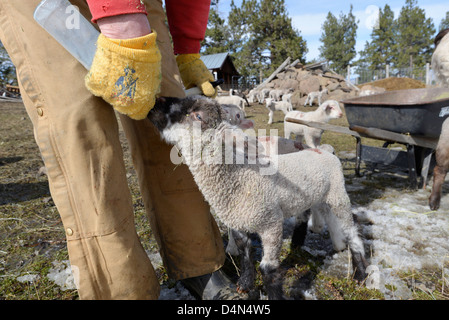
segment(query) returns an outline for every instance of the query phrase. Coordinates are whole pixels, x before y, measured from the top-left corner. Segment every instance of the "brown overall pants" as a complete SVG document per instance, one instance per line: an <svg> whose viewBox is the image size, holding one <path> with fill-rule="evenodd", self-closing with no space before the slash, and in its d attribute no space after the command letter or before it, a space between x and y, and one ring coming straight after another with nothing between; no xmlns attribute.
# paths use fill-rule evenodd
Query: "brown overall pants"
<svg viewBox="0 0 449 320"><path fill-rule="evenodd" d="M60 214L66 232L68 251L81 299L158 299L159 284L152 266L136 234L131 194L128 188L117 119L112 107L101 99L93 96L84 86L84 77L87 72L74 58L34 21L33 13L40 0L0 0L0 38L16 67L23 100L34 127L34 134L47 169L51 194ZM218 228L187 167L172 165L169 155L172 147L162 142L149 120L135 121L125 116L119 117L129 143L144 202L166 269L172 278L181 279L210 273L220 268L224 260L223 246ZM161 1L147 0L146 5L151 28L158 32L158 44L162 54L162 96L184 96L172 50ZM85 0L72 0L72 4L78 6L83 15L90 21L91 17Z"/></svg>

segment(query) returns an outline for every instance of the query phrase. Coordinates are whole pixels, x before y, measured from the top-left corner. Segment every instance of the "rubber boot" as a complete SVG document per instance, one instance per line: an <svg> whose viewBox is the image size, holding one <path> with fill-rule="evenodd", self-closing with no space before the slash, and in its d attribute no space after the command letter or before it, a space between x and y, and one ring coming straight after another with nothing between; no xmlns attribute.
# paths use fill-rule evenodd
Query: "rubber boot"
<svg viewBox="0 0 449 320"><path fill-rule="evenodd" d="M203 300L245 300L249 298L244 295L238 293L236 286L221 270L218 270L213 273L191 278L181 280L182 284L198 299Z"/></svg>

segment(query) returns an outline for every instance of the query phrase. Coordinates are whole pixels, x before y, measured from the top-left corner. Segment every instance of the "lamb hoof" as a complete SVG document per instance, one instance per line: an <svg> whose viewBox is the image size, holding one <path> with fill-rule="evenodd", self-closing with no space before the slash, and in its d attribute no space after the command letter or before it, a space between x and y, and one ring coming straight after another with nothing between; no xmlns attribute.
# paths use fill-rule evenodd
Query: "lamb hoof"
<svg viewBox="0 0 449 320"><path fill-rule="evenodd" d="M431 196L429 200L429 206L432 211L435 211L439 209L440 205L440 197L435 197Z"/></svg>
<svg viewBox="0 0 449 320"><path fill-rule="evenodd" d="M245 288L243 288L238 285L237 286L237 292L240 294L244 294L249 293L250 290Z"/></svg>
<svg viewBox="0 0 449 320"><path fill-rule="evenodd" d="M240 278L237 283L237 292L242 293L246 293L250 292L253 288L253 283L250 281L248 280L247 282L244 278L243 280Z"/></svg>
<svg viewBox="0 0 449 320"><path fill-rule="evenodd" d="M352 255L352 262L354 271L354 279L360 282L366 281L365 280L368 275L366 274L366 270L367 264L365 259L362 255L361 253L351 251Z"/></svg>

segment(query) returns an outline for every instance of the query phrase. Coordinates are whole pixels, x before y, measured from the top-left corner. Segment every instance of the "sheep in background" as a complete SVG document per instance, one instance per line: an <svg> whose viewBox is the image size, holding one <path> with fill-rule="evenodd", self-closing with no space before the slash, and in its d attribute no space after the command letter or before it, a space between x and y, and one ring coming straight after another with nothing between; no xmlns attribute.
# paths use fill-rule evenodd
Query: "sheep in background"
<svg viewBox="0 0 449 320"><path fill-rule="evenodd" d="M326 123L333 119L341 118L343 114L338 101L332 100L328 100L319 106L316 110L311 112L291 111L286 114L285 118L291 118L309 121L321 122ZM300 141L304 139L306 144L314 149L319 146L321 141L321 136L324 130L308 127L307 126L284 121L284 137L289 139L291 134L297 135L296 139Z"/></svg>
<svg viewBox="0 0 449 320"><path fill-rule="evenodd" d="M242 98L238 96L233 95L231 96L219 96L214 99L219 102L221 104L230 104L235 105L242 109L245 114L245 107L247 102Z"/></svg>
<svg viewBox="0 0 449 320"><path fill-rule="evenodd" d="M259 104L263 104L264 103L266 98L268 98L270 90L268 89L262 89L261 91L260 89L258 96L257 95Z"/></svg>
<svg viewBox="0 0 449 320"><path fill-rule="evenodd" d="M436 165L433 172L433 182L432 191L429 200L429 205L432 210L438 210L440 206L441 197L442 193L442 186L445 180L446 175L449 170L449 117L443 123L442 127L442 131L440 136L435 153L436 161Z"/></svg>
<svg viewBox="0 0 449 320"><path fill-rule="evenodd" d="M257 92L257 91L253 89L251 90L250 90L247 96L247 99L249 103L254 103L256 98Z"/></svg>
<svg viewBox="0 0 449 320"><path fill-rule="evenodd" d="M258 141L263 147L263 153L269 157L270 157L282 154L286 154L300 151L305 149L305 146L301 142L276 136L258 136Z"/></svg>
<svg viewBox="0 0 449 320"><path fill-rule="evenodd" d="M305 106L306 106L308 102L310 106L312 106L315 99L318 99L318 105L321 105L321 101L322 97L324 94L328 94L328 90L327 88L318 92L311 92L309 93L305 102L304 105Z"/></svg>
<svg viewBox="0 0 449 320"><path fill-rule="evenodd" d="M284 94L282 97L282 101L285 101L290 103L290 104L292 103L291 100L293 94L291 93L286 93L288 94Z"/></svg>
<svg viewBox="0 0 449 320"><path fill-rule="evenodd" d="M440 205L442 190L442 185L449 170L449 118L442 123L442 129L437 146L435 154L437 163L434 169L433 183L431 195L429 199L429 205L432 210L438 210ZM438 33L435 39L435 49L432 58L432 67L440 83L444 86L449 86L449 29L444 29Z"/></svg>
<svg viewBox="0 0 449 320"><path fill-rule="evenodd" d="M270 98L274 101L281 101L282 96L284 92L283 91L283 90L278 89L274 89L269 91L269 98Z"/></svg>
<svg viewBox="0 0 449 320"><path fill-rule="evenodd" d="M249 102L245 94L236 89L232 89L232 87L229 92L229 95L232 96L238 96L246 101L246 105L249 106Z"/></svg>
<svg viewBox="0 0 449 320"><path fill-rule="evenodd" d="M294 152L298 152L310 148L309 146L298 141L285 138L277 136L258 136L258 142L262 145L263 149L263 153L269 157L286 154ZM326 151L330 153L335 154L335 149L331 145L327 144L319 145L318 149Z"/></svg>
<svg viewBox="0 0 449 320"><path fill-rule="evenodd" d="M432 65L432 69L440 83L444 86L449 86L449 29L445 29L440 31L436 37L434 42L435 44L435 49L433 54L431 63Z"/></svg>
<svg viewBox="0 0 449 320"><path fill-rule="evenodd" d="M285 114L293 110L292 104L285 101L274 101L270 98L266 98L266 108L268 109L269 113L269 117L268 124L272 124L273 120L274 111L281 111Z"/></svg>
<svg viewBox="0 0 449 320"><path fill-rule="evenodd" d="M337 157L327 152L314 149L282 155L274 158L264 165L260 163L226 163L227 152L222 154L224 138L227 134L237 135L236 127L225 121L222 107L214 100L199 96L194 96L183 99L171 98L159 98L148 116L166 141L177 146L203 195L221 221L229 227L242 233L236 232L235 238L240 251L246 254L249 242L244 233L258 233L263 247L263 257L259 267L269 299L283 299L282 282L278 273L284 218L295 216L298 222L299 240L303 240L308 221L307 210L315 206L322 208L335 248L343 251L348 244L351 252L355 279L362 281L365 277L366 264L363 244L359 236L352 216L350 200L345 190L344 178L340 161ZM249 291L254 284L254 269L249 253L243 257L241 276L238 283L241 290ZM196 128L201 128L201 147L192 151L192 137ZM231 152L235 160L238 155L231 145Z"/></svg>

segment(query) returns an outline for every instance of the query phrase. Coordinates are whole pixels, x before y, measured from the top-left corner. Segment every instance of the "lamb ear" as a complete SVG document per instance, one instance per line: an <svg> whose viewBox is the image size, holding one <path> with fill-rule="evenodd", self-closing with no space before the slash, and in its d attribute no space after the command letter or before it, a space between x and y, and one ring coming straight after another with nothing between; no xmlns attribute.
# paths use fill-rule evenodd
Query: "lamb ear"
<svg viewBox="0 0 449 320"><path fill-rule="evenodd" d="M327 101L325 102L321 105L324 110L328 110L330 107L330 103Z"/></svg>

